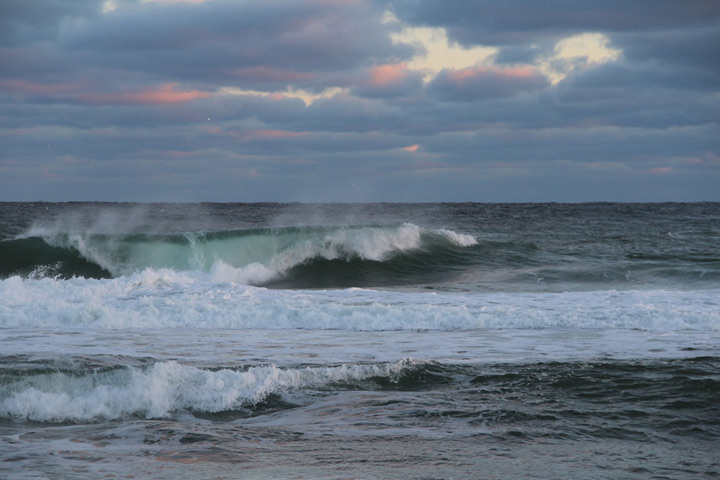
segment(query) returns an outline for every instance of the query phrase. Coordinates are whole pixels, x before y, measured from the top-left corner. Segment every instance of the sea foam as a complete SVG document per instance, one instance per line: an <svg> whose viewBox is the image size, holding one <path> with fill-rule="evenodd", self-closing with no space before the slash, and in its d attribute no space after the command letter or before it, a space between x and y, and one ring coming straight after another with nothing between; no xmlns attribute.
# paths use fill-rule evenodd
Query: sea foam
<svg viewBox="0 0 720 480"><path fill-rule="evenodd" d="M208 274L147 269L139 273L114 279L99 280L76 278L67 280L10 278L0 281L0 328L48 328L73 330L88 328L214 328L249 329L330 329L356 331L411 330L590 328L623 328L668 331L677 330L720 330L719 290L676 291L654 290L604 291L553 293L431 293L369 290L356 288L336 290L275 290L229 282L216 282Z"/></svg>
<svg viewBox="0 0 720 480"><path fill-rule="evenodd" d="M390 380L397 379L404 369L411 368L415 361L404 359L397 362L365 365L349 365L297 368L281 368L274 366L256 366L238 370L234 369L206 370L172 361L156 363L149 367L122 367L107 371L59 372L29 375L17 380L7 382L0 394L0 417L50 422L69 421L88 421L96 419L113 419L137 415L149 418L169 417L172 413L183 411L216 412L241 409L254 406L272 394L287 395L301 389L327 389L338 383L344 384L366 380L371 377L385 377Z"/></svg>

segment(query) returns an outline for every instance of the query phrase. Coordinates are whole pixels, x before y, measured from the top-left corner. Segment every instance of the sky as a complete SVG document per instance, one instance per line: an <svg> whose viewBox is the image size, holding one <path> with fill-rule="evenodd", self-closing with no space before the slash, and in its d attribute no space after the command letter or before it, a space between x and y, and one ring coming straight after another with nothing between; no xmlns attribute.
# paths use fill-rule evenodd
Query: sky
<svg viewBox="0 0 720 480"><path fill-rule="evenodd" d="M146 201L459 202L720 201L720 3L716 0L393 0L0 0L0 201Z"/></svg>

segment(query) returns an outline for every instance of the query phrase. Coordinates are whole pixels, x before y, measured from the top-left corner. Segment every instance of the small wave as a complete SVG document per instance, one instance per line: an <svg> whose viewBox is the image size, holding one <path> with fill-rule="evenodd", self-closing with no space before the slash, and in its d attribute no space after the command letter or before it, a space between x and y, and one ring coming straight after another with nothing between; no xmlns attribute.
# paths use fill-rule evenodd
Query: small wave
<svg viewBox="0 0 720 480"><path fill-rule="evenodd" d="M452 243L458 246L462 247L466 247L473 246L478 244L477 240L474 236L466 234L458 233L451 230L441 229L438 233L448 239Z"/></svg>
<svg viewBox="0 0 720 480"><path fill-rule="evenodd" d="M327 366L299 368L282 368L274 366L255 366L242 369L230 368L210 370L180 364L174 361L156 363L149 367L121 367L102 370L51 372L28 375L7 383L0 394L0 417L47 422L77 422L138 416L149 418L168 417L177 412L192 412L213 413L251 408L273 395L288 395L305 390L332 389L334 385L351 384L377 377L390 382L397 382L403 372L414 366L413 360L402 360L394 363Z"/></svg>

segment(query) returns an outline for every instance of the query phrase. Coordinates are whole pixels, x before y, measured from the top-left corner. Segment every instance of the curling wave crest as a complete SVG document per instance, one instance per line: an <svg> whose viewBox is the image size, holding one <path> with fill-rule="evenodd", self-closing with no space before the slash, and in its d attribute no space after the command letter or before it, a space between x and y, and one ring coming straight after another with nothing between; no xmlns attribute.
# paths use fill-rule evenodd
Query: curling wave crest
<svg viewBox="0 0 720 480"><path fill-rule="evenodd" d="M400 264L389 267L396 275L409 265L417 270L433 268L427 261L438 256L450 256L458 250L476 245L477 241L473 236L444 229L432 231L410 223L388 226L303 227L266 228L211 232L188 232L184 234L115 234L68 230L64 225L35 226L21 238L0 244L0 248L16 257L25 259L23 264L14 266L15 271L1 272L8 276L14 273L37 277L54 275L66 278L77 276L100 278L130 275L150 268L209 273L215 281L229 281L256 286L285 277L294 269L318 262L340 262L333 270L342 269L342 264L358 262L363 266L399 260ZM322 265L317 269L327 269L327 265Z"/></svg>

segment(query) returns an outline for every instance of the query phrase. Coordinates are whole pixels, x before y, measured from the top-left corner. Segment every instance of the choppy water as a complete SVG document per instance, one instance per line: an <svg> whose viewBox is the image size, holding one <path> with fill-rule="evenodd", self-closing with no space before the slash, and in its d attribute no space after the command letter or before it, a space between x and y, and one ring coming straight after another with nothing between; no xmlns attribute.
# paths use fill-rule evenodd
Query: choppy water
<svg viewBox="0 0 720 480"><path fill-rule="evenodd" d="M720 204L589 204L585 205L401 204L316 205L294 204L90 204L0 204L0 475L4 478L182 477L187 478L714 478L720 475L716 444L720 441Z"/></svg>

